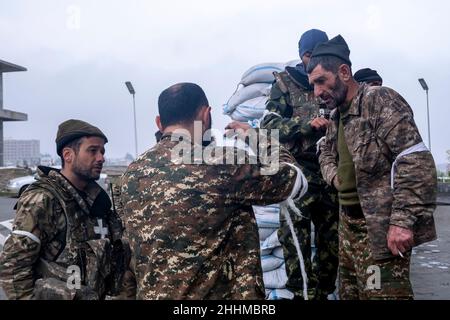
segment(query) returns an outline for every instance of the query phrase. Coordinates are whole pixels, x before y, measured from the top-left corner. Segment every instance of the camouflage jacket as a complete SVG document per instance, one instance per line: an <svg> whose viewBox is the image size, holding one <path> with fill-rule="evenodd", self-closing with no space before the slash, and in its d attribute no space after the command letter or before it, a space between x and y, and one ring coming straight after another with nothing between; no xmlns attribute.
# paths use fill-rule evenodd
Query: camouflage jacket
<svg viewBox="0 0 450 320"><path fill-rule="evenodd" d="M436 239L436 233L433 215L436 206L437 178L435 163L430 152L424 151L401 155L406 150L423 142L414 120L412 110L406 101L394 90L384 87L370 87L364 84L360 86L357 96L353 99L347 117L343 118L345 138L355 166L358 193L367 223L372 249L375 259L382 259L392 257L387 245L387 234L390 224L413 230L416 245ZM337 149L337 137L339 118L339 113L337 109L331 114L332 122L327 132L326 138L320 145L320 162L323 175L330 186L337 173L338 154ZM397 158L394 174L394 188L391 187L391 170Z"/></svg>
<svg viewBox="0 0 450 320"><path fill-rule="evenodd" d="M262 175L260 164L248 164L238 165L214 163L188 164L173 159L172 154L179 142L172 140L172 135L164 135L159 143L131 164L122 178L121 196L124 209L125 236L129 239L133 253L132 265L137 279L137 299L263 299L265 295L263 286L258 233L252 205L264 205L282 202L291 195L299 171L284 162L296 163L286 149L280 148L280 168L274 176ZM224 146L224 154L216 160L224 160L228 151L235 157L238 150ZM186 136L189 145L205 150L200 146L192 144Z"/></svg>
<svg viewBox="0 0 450 320"><path fill-rule="evenodd" d="M101 298L106 290L103 279L110 274L112 262L108 260L107 251L112 247L108 245L120 239L123 230L120 219L111 209L111 203L107 193L94 182L88 185L85 196L81 196L72 184L56 170L51 168L38 167L38 180L23 193L18 202L12 233L6 241L0 259L0 283L9 299L69 299L80 298L81 291L69 290L66 285L69 267L76 266L80 267L82 289L92 298Z"/></svg>
<svg viewBox="0 0 450 320"><path fill-rule="evenodd" d="M279 73L274 73L276 80L272 87L269 99L266 106L268 113L261 122L260 127L266 129L279 129L280 142L293 154L297 161L305 172L309 183L325 184L320 174L320 168L318 160L316 143L325 135L325 131L316 131L311 127L310 122L315 118L320 116L322 107L320 100L315 97L313 91L307 87L308 83L301 83L298 76L295 78L295 68L287 68L286 71Z"/></svg>

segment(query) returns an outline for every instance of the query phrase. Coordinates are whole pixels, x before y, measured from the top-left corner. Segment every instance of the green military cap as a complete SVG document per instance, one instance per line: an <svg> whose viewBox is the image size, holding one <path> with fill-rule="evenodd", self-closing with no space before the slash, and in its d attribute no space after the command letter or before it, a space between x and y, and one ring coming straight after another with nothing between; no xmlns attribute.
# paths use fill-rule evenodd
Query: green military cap
<svg viewBox="0 0 450 320"><path fill-rule="evenodd" d="M322 56L334 56L342 59L351 66L352 64L350 60L350 50L346 42L342 36L339 35L326 42L319 44L313 51L311 58Z"/></svg>
<svg viewBox="0 0 450 320"><path fill-rule="evenodd" d="M64 122L59 125L57 135L55 140L57 147L57 153L61 156L62 149L69 143L76 139L83 137L87 137L94 136L100 137L104 139L106 144L108 141L108 139L100 129L86 122L79 120L71 119Z"/></svg>

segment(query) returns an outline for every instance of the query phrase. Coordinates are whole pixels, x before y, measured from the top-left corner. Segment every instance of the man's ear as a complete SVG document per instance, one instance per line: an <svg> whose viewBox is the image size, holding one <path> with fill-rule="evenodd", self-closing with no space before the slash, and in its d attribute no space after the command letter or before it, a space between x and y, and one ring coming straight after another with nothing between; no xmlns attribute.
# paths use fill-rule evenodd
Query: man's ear
<svg viewBox="0 0 450 320"><path fill-rule="evenodd" d="M204 124L206 124L208 120L208 115L210 108L211 107L204 106L200 108L196 116L195 121L200 121Z"/></svg>
<svg viewBox="0 0 450 320"><path fill-rule="evenodd" d="M75 153L73 149L66 147L64 147L62 151L62 154L65 164L69 164L73 163L74 157L75 157Z"/></svg>
<svg viewBox="0 0 450 320"><path fill-rule="evenodd" d="M165 131L163 129L163 127L161 123L161 119L159 115L157 115L155 121L157 126L160 132L161 132Z"/></svg>
<svg viewBox="0 0 450 320"><path fill-rule="evenodd" d="M209 106L207 107L202 108L202 114L201 118L202 122L206 124L207 123L212 120L210 119L211 111L211 107Z"/></svg>
<svg viewBox="0 0 450 320"><path fill-rule="evenodd" d="M351 69L348 65L344 64L341 64L338 70L338 74L341 80L345 82L347 82L352 78L352 74Z"/></svg>

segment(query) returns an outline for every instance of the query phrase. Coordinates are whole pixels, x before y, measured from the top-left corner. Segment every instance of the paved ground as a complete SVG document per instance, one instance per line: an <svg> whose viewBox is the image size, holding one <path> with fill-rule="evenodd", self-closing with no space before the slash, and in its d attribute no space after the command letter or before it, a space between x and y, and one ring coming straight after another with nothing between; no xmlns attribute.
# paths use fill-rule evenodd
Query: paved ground
<svg viewBox="0 0 450 320"><path fill-rule="evenodd" d="M450 206L439 206L435 214L437 232L439 239L431 243L426 244L414 249L411 270L411 278L415 294L417 299L436 300L450 300ZM440 196L438 200L443 202L450 203L450 196Z"/></svg>
<svg viewBox="0 0 450 320"><path fill-rule="evenodd" d="M411 270L411 278L415 294L417 300L450 300L450 206L439 206L435 214L437 230L439 239L436 241L414 249ZM13 218L14 214L13 207L17 199L4 198L0 197L0 223ZM2 240L7 234L7 230L0 225L0 252L2 248ZM445 197L440 197L439 201L450 203L450 196ZM4 294L0 288L0 300L5 299Z"/></svg>

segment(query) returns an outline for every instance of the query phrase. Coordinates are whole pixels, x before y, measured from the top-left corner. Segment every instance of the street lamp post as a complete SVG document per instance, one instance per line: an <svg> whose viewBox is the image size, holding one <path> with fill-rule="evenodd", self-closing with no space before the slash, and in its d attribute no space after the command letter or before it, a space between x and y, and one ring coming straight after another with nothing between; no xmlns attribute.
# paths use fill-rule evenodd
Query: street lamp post
<svg viewBox="0 0 450 320"><path fill-rule="evenodd" d="M130 81L126 81L128 82L125 82L127 88L130 94L132 95L133 99L133 105L134 121L135 139L135 158L139 157L138 156L138 150L137 133L136 118L135 99L135 91Z"/></svg>
<svg viewBox="0 0 450 320"><path fill-rule="evenodd" d="M430 123L429 104L429 88L426 82L423 78L418 79L418 80L423 89L426 91L427 105L427 113L428 131L428 141L430 152L431 150L431 138L430 127Z"/></svg>

